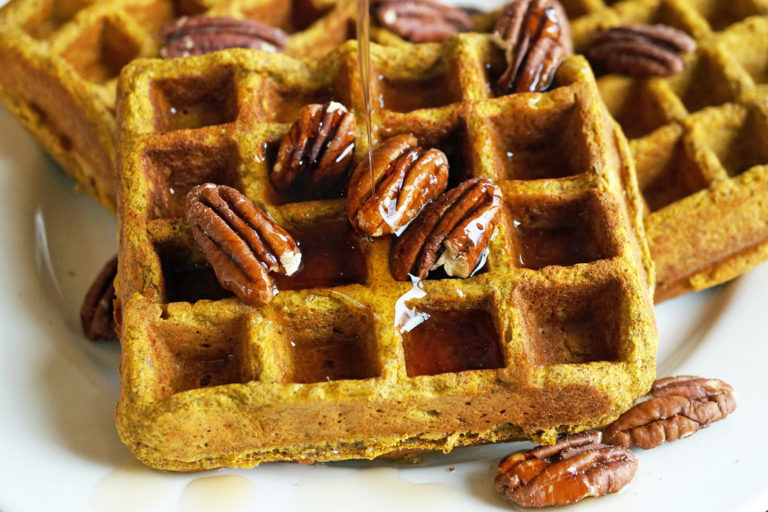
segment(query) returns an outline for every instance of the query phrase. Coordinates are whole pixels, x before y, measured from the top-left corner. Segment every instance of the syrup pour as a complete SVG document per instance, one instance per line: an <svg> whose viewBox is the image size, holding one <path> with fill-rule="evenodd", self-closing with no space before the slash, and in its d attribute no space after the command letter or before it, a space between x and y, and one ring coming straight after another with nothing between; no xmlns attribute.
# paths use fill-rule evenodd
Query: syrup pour
<svg viewBox="0 0 768 512"><path fill-rule="evenodd" d="M371 112L371 69L370 46L370 0L357 0L357 28L358 50L358 58L362 85L366 125L366 131L368 146L368 160L370 172L371 184L371 197L375 198L375 187L372 160L373 142Z"/></svg>

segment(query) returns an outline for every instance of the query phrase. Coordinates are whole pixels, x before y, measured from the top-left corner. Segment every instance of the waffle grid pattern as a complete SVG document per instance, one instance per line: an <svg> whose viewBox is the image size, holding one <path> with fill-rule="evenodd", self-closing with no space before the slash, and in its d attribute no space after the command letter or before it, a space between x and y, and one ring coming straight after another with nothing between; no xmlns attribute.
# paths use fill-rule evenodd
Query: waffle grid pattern
<svg viewBox="0 0 768 512"><path fill-rule="evenodd" d="M404 132L414 133L423 145L440 147L449 155L453 184L471 176L491 178L502 186L506 204L483 271L468 280L434 277L417 285L394 281L387 266L391 239L361 240L349 231L342 198L295 203L271 189L267 172L281 138L305 101L341 101L358 116L357 162L366 152L355 42L349 42L325 59L304 61L237 50L181 61L138 61L124 73L119 94L121 149L120 265L118 282L123 352L118 428L124 441L147 465L178 470L251 465L274 460L332 460L373 457L409 449L449 449L460 445L525 438L553 441L554 434L603 424L617 415L648 387L654 375L655 339L651 306L651 265L643 238L638 195L626 142L599 102L592 74L583 58L572 58L558 71L558 87L551 92L492 98L488 83L503 70L485 36L461 35L442 45L423 45L400 49L373 46L375 140ZM300 241L306 269L295 278L278 280L279 294L267 307L250 308L218 291L173 291L174 274L207 271L181 216L185 191L205 180L234 186L265 208ZM406 324L428 317L433 332L463 331L480 340L476 346L445 340L452 353L447 366L435 370L416 328L407 332ZM223 90L231 91L227 98L217 96L219 118L194 115L178 124L178 111L195 112ZM312 250L326 242L314 240L320 232L333 239L330 250Z"/></svg>
<svg viewBox="0 0 768 512"><path fill-rule="evenodd" d="M249 18L282 28L291 34L285 52L298 56L326 54L355 33L350 30L351 13L346 5L327 0L228 0L224 1L204 0L14 0L0 10L0 63L5 71L0 79L0 99L37 139L42 145L76 180L82 188L110 209L114 209L116 188L115 163L117 128L114 117L115 90L120 70L133 59L156 56L159 50L159 30L166 22L179 16L205 13Z"/></svg>
<svg viewBox="0 0 768 512"><path fill-rule="evenodd" d="M729 280L768 258L768 56L768 2L761 0L627 0L610 5L594 2L565 2L572 24L575 49L583 52L595 31L624 23L665 23L686 32L697 41L698 49L686 57L687 69L675 77L643 80L608 74L597 79L602 98L630 141L646 206L646 231L657 274L656 301L663 300L689 291L702 289Z"/></svg>

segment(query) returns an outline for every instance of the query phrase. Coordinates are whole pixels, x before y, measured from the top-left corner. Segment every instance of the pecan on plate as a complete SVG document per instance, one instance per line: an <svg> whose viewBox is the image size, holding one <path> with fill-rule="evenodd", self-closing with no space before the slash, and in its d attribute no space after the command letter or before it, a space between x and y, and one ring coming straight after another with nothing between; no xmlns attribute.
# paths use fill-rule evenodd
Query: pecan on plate
<svg viewBox="0 0 768 512"><path fill-rule="evenodd" d="M187 217L193 236L215 273L220 284L225 288L232 291L244 302L251 305L260 305L270 302L276 293L276 289L270 276L269 271L290 275L298 271L301 261L301 254L295 240L267 214L237 190L228 186L206 183L195 187L188 193L186 201Z"/></svg>
<svg viewBox="0 0 768 512"><path fill-rule="evenodd" d="M516 0L506 5L495 27L492 40L505 51L507 69L497 81L497 89L499 94L528 91L541 91L549 87L559 66L564 58L572 54L572 45L569 22L564 9L558 0Z"/></svg>
<svg viewBox="0 0 768 512"><path fill-rule="evenodd" d="M668 76L678 73L685 68L685 63L680 54L693 52L696 47L695 41L685 33L672 27L664 25L640 25L629 24L619 26L597 33L586 53L588 60L607 71L639 77Z"/></svg>
<svg viewBox="0 0 768 512"><path fill-rule="evenodd" d="M107 262L94 281L88 291L83 302L80 315L82 328L85 335L90 341L105 340L113 340L117 338L114 314L114 307L115 293L114 282L117 272L117 255Z"/></svg>
<svg viewBox="0 0 768 512"><path fill-rule="evenodd" d="M591 431L562 438L553 446L543 446L509 455L499 463L499 474L495 481L496 490L511 502L523 507L542 507L572 504L588 497L597 497L618 491L631 481L637 469L637 460L629 449L601 444L601 432Z"/></svg>
<svg viewBox="0 0 768 512"><path fill-rule="evenodd" d="M691 376L681 376L661 379L655 382L650 392L651 398L638 404L623 414L605 429L605 442L626 447L635 446L645 449L655 448L665 442L685 438L714 422L722 419L735 410L736 401L732 387L718 379L707 379Z"/></svg>
<svg viewBox="0 0 768 512"><path fill-rule="evenodd" d="M449 6L433 0L374 0L372 7L373 13L380 25L401 37L415 43L436 42L441 42L455 33L469 31L472 27L471 19L465 11L457 7Z"/></svg>
<svg viewBox="0 0 768 512"><path fill-rule="evenodd" d="M464 278L469 277L483 262L502 202L501 191L490 180L474 178L463 182L453 189L446 192L428 205L395 243L390 256L390 268L395 279L405 281L409 279L409 274L424 280L429 271L442 266L448 275Z"/></svg>
<svg viewBox="0 0 768 512"><path fill-rule="evenodd" d="M418 146L418 141L413 135L403 134L387 139L374 150L372 157L372 170L368 159L364 159L355 170L349 180L347 196L348 215L350 222L356 230L372 237L377 237L389 234L399 234L419 213L427 203L438 196L446 188L448 177L448 161L444 153L437 149L426 150Z"/></svg>
<svg viewBox="0 0 768 512"><path fill-rule="evenodd" d="M356 124L354 116L342 104L332 101L324 105L316 104L307 105L300 110L297 118L280 144L276 161L269 178L274 187L281 191L293 190L307 198L317 198L327 189L337 183L340 177L346 173L354 152L356 133Z"/></svg>
<svg viewBox="0 0 768 512"><path fill-rule="evenodd" d="M283 51L289 37L281 29L246 19L238 19L227 17L211 17L203 15L189 17L185 16L174 20L166 24L161 31L163 43L160 53L163 58L174 58L201 55L230 48L245 48L258 49L266 51Z"/></svg>

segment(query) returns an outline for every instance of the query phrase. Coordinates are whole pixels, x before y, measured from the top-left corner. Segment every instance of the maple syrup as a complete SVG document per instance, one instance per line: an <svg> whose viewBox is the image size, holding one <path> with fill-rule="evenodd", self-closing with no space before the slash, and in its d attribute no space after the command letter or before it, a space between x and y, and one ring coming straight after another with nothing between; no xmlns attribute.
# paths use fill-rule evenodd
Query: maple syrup
<svg viewBox="0 0 768 512"><path fill-rule="evenodd" d="M265 107L261 114L266 121L270 122L287 124L292 123L296 120L301 109L310 104L324 104L336 99L338 95L333 87L326 87L309 91L305 91L300 89L280 88L276 86L274 89L269 91L265 96Z"/></svg>
<svg viewBox="0 0 768 512"><path fill-rule="evenodd" d="M593 207L591 199L587 196L560 204L555 204L544 207L527 207L523 206L522 210L512 211L513 224L515 232L520 266L536 270L550 265L567 266L595 261L613 256L614 252L609 242L605 237L604 220L598 211Z"/></svg>
<svg viewBox="0 0 768 512"><path fill-rule="evenodd" d="M176 373L171 384L174 393L192 389L223 385L241 381L240 370L240 359L233 353L222 353L220 348L212 347L212 354L207 354L200 349L184 352L176 355ZM202 359L206 356L210 359Z"/></svg>
<svg viewBox="0 0 768 512"><path fill-rule="evenodd" d="M206 263L191 262L188 254L184 250L168 245L162 245L158 247L163 277L165 302L186 302L193 303L202 299L218 300L233 296L232 292L223 288L219 283L211 266Z"/></svg>
<svg viewBox="0 0 768 512"><path fill-rule="evenodd" d="M340 327L334 327L331 336L308 342L295 343L292 349L292 369L291 382L304 383L324 382L345 379L363 379L373 377L371 370L370 358L367 352L365 340L357 332L346 332Z"/></svg>
<svg viewBox="0 0 768 512"><path fill-rule="evenodd" d="M290 228L289 231L299 245L302 255L302 264L300 270L291 277L273 273L272 276L278 289L291 290L332 287L365 282L367 276L365 259L361 251L358 238L346 219L335 219L316 222L308 225Z"/></svg>
<svg viewBox="0 0 768 512"><path fill-rule="evenodd" d="M214 71L202 77L175 78L155 81L152 86L153 103L155 104L155 127L160 131L171 131L185 129L193 129L233 122L238 114L236 89L232 73L228 71Z"/></svg>
<svg viewBox="0 0 768 512"><path fill-rule="evenodd" d="M470 370L495 369L503 367L504 363L498 336L492 315L488 311L481 309L468 309L448 311L436 311L427 309L422 316L424 320L407 332L403 332L404 346L407 374L411 377L422 375L432 375Z"/></svg>
<svg viewBox="0 0 768 512"><path fill-rule="evenodd" d="M370 0L357 0L357 24L358 56L364 104L364 117L366 122L367 154L368 162L371 175L371 197L375 197L375 182L373 170L373 161L372 157L373 149L373 144L371 90L370 26Z"/></svg>
<svg viewBox="0 0 768 512"><path fill-rule="evenodd" d="M448 78L442 73L430 78L418 80L394 80L384 77L380 77L381 91L378 99L380 107L391 111L404 113L426 108L436 108L445 106L460 100L460 95L453 92L446 84Z"/></svg>
<svg viewBox="0 0 768 512"><path fill-rule="evenodd" d="M518 242L519 258L521 266L532 269L537 270L550 265L567 266L599 260L604 258L588 229L582 226L573 225L557 226L549 228L529 228L519 224L516 228Z"/></svg>

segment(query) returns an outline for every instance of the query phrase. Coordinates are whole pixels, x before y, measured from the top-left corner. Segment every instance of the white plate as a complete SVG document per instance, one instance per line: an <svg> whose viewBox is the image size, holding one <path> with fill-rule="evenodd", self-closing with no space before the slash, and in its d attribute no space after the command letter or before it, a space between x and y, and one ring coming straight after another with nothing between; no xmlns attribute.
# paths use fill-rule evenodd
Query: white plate
<svg viewBox="0 0 768 512"><path fill-rule="evenodd" d="M115 219L89 198L73 192L73 182L40 149L5 109L0 108L0 177L5 190L0 207L0 323L4 339L0 345L0 511L210 511L229 512L249 510L378 511L485 511L511 508L492 489L496 463L505 454L529 446L521 443L462 449L448 455L431 455L423 464L405 465L389 462L354 462L323 465L271 464L250 470L224 470L194 474L175 474L152 471L134 461L115 433L113 411L118 396L118 344L93 344L81 336L78 317L81 300L92 279L116 250ZM660 330L659 375L688 374L722 378L736 389L740 405L733 415L690 438L647 451L638 450L639 470L632 484L619 494L585 501L571 508L584 511L625 510L767 511L768 505L768 444L763 436L768 425L768 380L765 376L768 357L768 329L765 316L768 293L768 266L764 265L727 286L673 300L657 308Z"/></svg>

